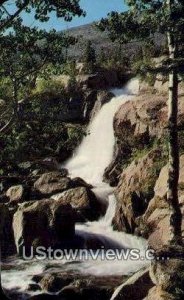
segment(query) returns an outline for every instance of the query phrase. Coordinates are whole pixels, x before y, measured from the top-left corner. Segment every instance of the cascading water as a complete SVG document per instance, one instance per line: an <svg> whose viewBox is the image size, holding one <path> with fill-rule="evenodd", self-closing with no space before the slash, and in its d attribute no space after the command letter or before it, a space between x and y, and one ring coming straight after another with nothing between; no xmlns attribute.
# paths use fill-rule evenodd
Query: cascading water
<svg viewBox="0 0 184 300"><path fill-rule="evenodd" d="M87 131L89 133L84 139L72 158L67 162L65 166L69 171L72 177L79 176L85 180L93 185L98 187L103 185L102 180L103 174L105 169L113 159L114 142L113 119L116 112L121 105L132 98L132 94L137 94L139 85L138 80L134 79L124 88L122 89L116 89L112 90L113 93L119 95L114 97L111 101L103 105L101 109L94 118L90 124Z"/></svg>
<svg viewBox="0 0 184 300"><path fill-rule="evenodd" d="M115 214L116 200L111 187L102 181L103 177L104 169L109 165L113 158L114 142L113 118L119 107L128 100L133 100L133 95L137 94L139 89L139 83L137 79L133 79L122 89L114 89L112 91L116 96L109 102L104 105L91 122L88 128L89 135L85 137L72 158L64 165L69 171L70 176L73 177L79 176L94 186L93 190L98 198L108 202L108 208L104 217L98 221L94 222L88 222L84 224L76 224L76 234L77 234L87 240L90 238L100 240L106 249L124 249L131 248L139 249L143 254L147 245L143 239L121 232L114 231L112 227L112 220ZM137 261L137 262L129 260L123 261L115 260L110 262L106 260L102 260L100 254L97 260L90 260L80 265L81 271L95 275L126 274L134 271L144 265L142 261Z"/></svg>
<svg viewBox="0 0 184 300"><path fill-rule="evenodd" d="M108 208L104 217L97 221L93 222L88 222L84 224L76 224L76 234L86 240L91 238L99 240L105 249L139 249L139 254L144 256L147 245L146 241L140 238L121 232L114 231L112 227L112 220L115 214L116 200L111 187L102 181L104 169L109 165L113 158L114 143L113 122L113 118L115 113L122 104L129 100L133 100L132 94L137 94L139 87L138 79L130 81L126 87L122 89L111 90L116 96L109 102L104 105L91 122L88 128L89 133L83 140L71 159L63 166L68 169L71 177L80 177L94 186L94 191L99 200L108 202ZM19 292L25 293L27 285L31 282L31 276L43 272L46 266L58 266L62 265L62 269L64 268L69 271L74 269L85 274L102 275L120 275L127 274L134 272L148 263L143 260L120 259L110 260L102 258L102 248L95 260L91 258L90 259L73 263L65 260L61 261L51 261L45 260L40 262L36 261L32 261L26 264L21 260L14 261L13 265L17 264L20 267L16 270L10 267L8 272L2 271L2 283L4 288L10 289L14 289L16 284Z"/></svg>

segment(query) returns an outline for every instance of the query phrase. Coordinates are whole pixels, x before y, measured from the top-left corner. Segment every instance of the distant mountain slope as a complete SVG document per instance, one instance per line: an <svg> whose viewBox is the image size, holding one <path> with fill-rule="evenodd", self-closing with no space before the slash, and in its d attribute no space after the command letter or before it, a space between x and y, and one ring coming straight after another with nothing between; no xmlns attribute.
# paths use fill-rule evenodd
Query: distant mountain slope
<svg viewBox="0 0 184 300"><path fill-rule="evenodd" d="M101 32L95 27L95 23L90 23L92 24L89 24L73 28L67 30L68 34L78 38L78 41L76 45L71 47L69 50L69 55L70 57L74 57L80 59L83 55L86 44L88 40L90 40L98 55L99 52L100 54L101 49L104 49L105 53L109 55L118 47L118 43L116 42L112 42L109 38L106 32Z"/></svg>
<svg viewBox="0 0 184 300"><path fill-rule="evenodd" d="M112 54L117 48L119 43L110 41L110 40L106 32L101 32L95 27L95 23L85 25L81 26L72 28L67 30L68 34L78 38L78 43L74 46L71 47L68 52L69 56L72 57L79 59L82 57L84 52L85 46L89 39L92 43L98 55L98 52L99 54L102 48L103 48L105 52L108 56ZM130 55L134 54L138 49L140 47L140 43L136 43L132 43L125 45L122 46L122 51L126 53L124 54ZM163 37L159 35L157 35L155 39L156 46L157 45L159 45L163 43Z"/></svg>

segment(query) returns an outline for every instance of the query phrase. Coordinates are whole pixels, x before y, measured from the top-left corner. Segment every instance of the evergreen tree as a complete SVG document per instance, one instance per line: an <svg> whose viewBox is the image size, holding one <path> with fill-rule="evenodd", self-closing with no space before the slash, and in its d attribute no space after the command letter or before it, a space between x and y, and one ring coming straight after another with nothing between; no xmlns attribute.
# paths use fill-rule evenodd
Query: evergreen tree
<svg viewBox="0 0 184 300"><path fill-rule="evenodd" d="M88 39L84 53L84 61L88 70L91 71L95 70L94 69L94 66L96 62L96 53L94 47L92 46L92 42L89 40Z"/></svg>

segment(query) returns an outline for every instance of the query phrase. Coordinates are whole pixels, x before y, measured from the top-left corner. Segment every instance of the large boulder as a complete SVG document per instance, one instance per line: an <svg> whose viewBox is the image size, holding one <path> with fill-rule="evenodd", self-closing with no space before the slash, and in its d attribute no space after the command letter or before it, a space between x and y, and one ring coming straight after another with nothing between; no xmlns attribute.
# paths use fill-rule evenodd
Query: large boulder
<svg viewBox="0 0 184 300"><path fill-rule="evenodd" d="M155 135L159 136L163 131L164 125L166 121L167 112L166 111L166 98L161 95L148 94L144 95L140 95L134 99L137 101L131 100L123 104L117 112L114 119L114 125L115 133L117 137L123 137L128 138L130 134L134 139L147 136L155 136Z"/></svg>
<svg viewBox="0 0 184 300"><path fill-rule="evenodd" d="M8 189L6 193L6 195L9 199L10 202L19 202L23 200L25 192L25 190L23 186L24 185L15 185L17 186L13 186Z"/></svg>
<svg viewBox="0 0 184 300"><path fill-rule="evenodd" d="M168 165L165 165L162 169L160 173L154 189L155 193L155 196L160 198L164 198L166 197L167 189L168 171ZM184 155L181 155L180 158L180 163L179 180L179 194L181 195L183 194L184 182Z"/></svg>
<svg viewBox="0 0 184 300"><path fill-rule="evenodd" d="M50 173L45 173L41 175L41 176L34 184L34 188L38 191L44 195L51 195L55 193L63 192L65 190L69 189L71 181L70 178L62 176L63 175L59 172L48 172Z"/></svg>
<svg viewBox="0 0 184 300"><path fill-rule="evenodd" d="M124 300L122 299L131 300L142 300L147 294L149 290L149 289L153 287L153 284L150 278L149 273L149 268L143 270L141 270L136 273L132 276L126 281L116 289L111 298L111 300Z"/></svg>
<svg viewBox="0 0 184 300"><path fill-rule="evenodd" d="M8 209L6 205L4 204L0 204L0 245L1 257L3 258L13 254L17 251L16 250L14 242L12 227L12 219Z"/></svg>
<svg viewBox="0 0 184 300"><path fill-rule="evenodd" d="M74 177L76 178L72 178L71 183L71 188L82 187L89 188L87 189L91 189L94 187L90 184L89 184L83 180L83 179L79 177Z"/></svg>
<svg viewBox="0 0 184 300"><path fill-rule="evenodd" d="M97 220L100 216L102 213L102 206L98 200L97 200L95 195L89 188L83 187L78 187L76 188L70 189L59 194L52 196L52 199L59 200L61 203L66 204L70 204L75 211L76 211L77 219L78 222L83 222L88 220L92 221L93 220Z"/></svg>
<svg viewBox="0 0 184 300"><path fill-rule="evenodd" d="M13 228L17 252L21 255L23 254L23 250L25 250L25 253L30 253L32 249L30 248L36 249L36 247L41 246L46 248L50 247L53 248L62 247L66 246L67 242L74 236L75 214L70 204L63 204L62 200L45 199L45 200L27 202L19 205L19 208L14 215L13 222Z"/></svg>
<svg viewBox="0 0 184 300"><path fill-rule="evenodd" d="M157 74L156 77L154 85L154 89L160 93L167 95L168 93L169 82L168 81L168 77L163 75L164 74ZM180 82L179 85L179 94L182 94L184 90L184 87L183 82ZM160 59L159 57L158 59Z"/></svg>
<svg viewBox="0 0 184 300"><path fill-rule="evenodd" d="M162 162L160 161L162 154L160 149L150 150L145 156L134 161L122 172L118 186L115 192L117 200L117 204L115 216L113 222L115 226L118 230L122 230L128 232L134 232L136 227L138 226L137 221L138 217L144 214L149 202L153 198L154 192L154 188L157 177L162 166Z"/></svg>

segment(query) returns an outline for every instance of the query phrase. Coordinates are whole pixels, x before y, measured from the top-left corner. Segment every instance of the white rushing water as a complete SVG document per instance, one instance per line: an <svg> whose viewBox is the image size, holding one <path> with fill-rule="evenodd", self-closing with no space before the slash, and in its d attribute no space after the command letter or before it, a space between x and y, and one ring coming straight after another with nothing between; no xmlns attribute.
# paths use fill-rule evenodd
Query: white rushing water
<svg viewBox="0 0 184 300"><path fill-rule="evenodd" d="M133 94L137 94L139 86L138 80L134 79L129 82L129 83L125 88L121 89L113 89L112 91L116 96L109 102L103 105L90 124L87 131L89 133L84 139L72 158L67 162L65 166L69 171L69 172L72 177L79 176L85 180L93 185L98 187L103 185L102 180L103 174L105 169L109 164L112 160L113 156L114 144L114 140L113 119L116 112L121 105L127 101L131 99Z"/></svg>
<svg viewBox="0 0 184 300"><path fill-rule="evenodd" d="M140 255L144 256L147 245L146 241L140 238L121 232L114 231L112 227L112 220L114 216L116 207L116 200L111 187L107 184L102 182L104 170L110 163L113 158L114 143L115 143L113 128L113 121L114 115L120 106L124 103L129 100L133 101L134 95L138 93L139 85L138 80L134 79L129 82L125 88L111 90L116 95L110 102L106 103L96 115L89 125L88 130L89 134L83 140L71 159L64 165L69 171L70 177L80 177L94 186L94 191L97 197L108 203L108 208L104 217L97 221L93 222L88 222L84 224L76 224L76 234L87 241L91 239L100 241L105 249L131 249L135 248L140 250ZM25 266L25 262L18 259L16 263L20 268L10 269L2 272L2 283L4 288L11 289L17 287L20 292L25 292L27 286L31 281L31 276L35 274L42 273L45 267L49 265L54 266L61 266L67 270L73 270L87 274L92 274L97 276L102 275L123 275L134 272L148 263L142 260L119 259L111 260L102 258L100 251L96 259L89 258L88 260L71 262L67 261L33 261Z"/></svg>
<svg viewBox="0 0 184 300"><path fill-rule="evenodd" d="M115 142L113 126L113 118L118 109L121 105L129 100L133 100L138 93L139 89L139 83L137 79L133 79L122 89L113 89L112 92L116 95L110 102L106 103L96 115L89 125L88 130L89 134L85 137L73 156L64 166L68 169L71 177L79 176L94 186L93 190L98 198L108 202L108 208L104 217L96 222L88 222L84 224L76 224L76 234L77 234L87 240L90 239L98 239L103 244L105 248L114 249L124 249L131 248L139 249L142 256L143 256L147 245L146 241L140 238L121 232L114 231L112 227L112 221L115 213L116 205L116 200L111 187L102 181L105 168L109 165L113 158L114 144ZM121 260L108 261L107 259L103 260L99 254L98 259L85 262L80 266L83 273L88 273L96 275L128 274L138 269L146 263L142 261Z"/></svg>

